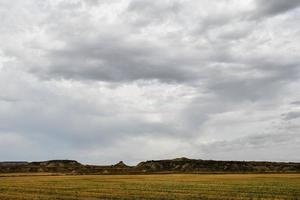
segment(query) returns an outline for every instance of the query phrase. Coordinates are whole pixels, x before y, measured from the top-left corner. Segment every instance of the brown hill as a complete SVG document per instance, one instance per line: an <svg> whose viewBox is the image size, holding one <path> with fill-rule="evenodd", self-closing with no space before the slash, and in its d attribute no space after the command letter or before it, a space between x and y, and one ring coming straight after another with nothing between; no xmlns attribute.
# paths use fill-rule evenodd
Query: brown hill
<svg viewBox="0 0 300 200"><path fill-rule="evenodd" d="M113 165L113 167L118 168L126 168L130 167L128 166L122 161L118 162L117 164Z"/></svg>
<svg viewBox="0 0 300 200"><path fill-rule="evenodd" d="M230 161L225 161L203 160L199 160L183 158L178 158L180 159L151 161L142 162L137 165L137 168L146 172L182 172L186 173L193 172L197 173L198 172L300 172L300 163L294 163L272 162L264 162Z"/></svg>
<svg viewBox="0 0 300 200"><path fill-rule="evenodd" d="M178 159L164 160L154 160L142 162L135 166L128 166L122 161L114 165L105 166L91 165L84 165L74 160L54 160L39 162L0 162L0 173L30 173L41 172L52 173L75 174L141 174L164 173L300 173L300 163L267 162L225 161L204 160L200 160L184 158L176 158Z"/></svg>

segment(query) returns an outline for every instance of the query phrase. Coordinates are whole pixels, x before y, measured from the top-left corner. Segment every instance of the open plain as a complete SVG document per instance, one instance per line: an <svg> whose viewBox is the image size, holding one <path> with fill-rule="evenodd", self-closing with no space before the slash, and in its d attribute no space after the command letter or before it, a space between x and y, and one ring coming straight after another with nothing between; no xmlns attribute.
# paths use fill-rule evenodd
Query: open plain
<svg viewBox="0 0 300 200"><path fill-rule="evenodd" d="M300 199L300 174L185 174L153 175L78 175L80 176L41 174L2 174L0 177L0 200L43 200L62 199L75 200L114 199L210 199Z"/></svg>

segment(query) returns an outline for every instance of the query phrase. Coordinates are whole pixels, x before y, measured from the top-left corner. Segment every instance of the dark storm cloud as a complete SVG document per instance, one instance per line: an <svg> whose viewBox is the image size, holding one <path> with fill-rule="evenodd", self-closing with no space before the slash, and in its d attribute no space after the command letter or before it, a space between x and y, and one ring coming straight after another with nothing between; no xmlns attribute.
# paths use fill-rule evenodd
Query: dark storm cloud
<svg viewBox="0 0 300 200"><path fill-rule="evenodd" d="M120 19L114 24L108 24L104 21L101 27L95 27L92 23L91 17L85 12L79 11L78 6L70 7L68 12L61 10L57 10L49 14L44 22L48 33L52 40L63 43L63 47L51 49L43 49L44 53L40 61L27 63L31 72L46 78L59 78L95 80L114 82L125 82L130 81L155 79L168 82L185 82L189 80L195 80L198 76L195 67L199 64L198 59L191 55L189 49L182 50L175 46L171 52L168 43L153 42L145 36L141 38L140 33L139 26L133 25L126 21L131 17L133 10L137 9L143 13L138 7L140 3L136 2L131 2L127 10L120 14ZM162 5L158 3L150 10L156 11ZM31 45L35 48L40 45L34 40ZM145 16L150 17L151 14L145 11ZM166 12L169 12L168 5L166 2ZM148 2L146 8L154 3ZM80 27L76 24L83 24Z"/></svg>
<svg viewBox="0 0 300 200"><path fill-rule="evenodd" d="M153 45L146 42L142 44L137 44L133 41L124 41L124 38L114 37L107 36L107 37L100 36L89 42L76 42L76 40L80 41L84 38L73 38L66 49L50 51L47 58L51 62L49 67L41 70L34 68L34 71L50 77L55 76L68 78L100 80L105 81L119 82L136 80L141 79L156 79L166 81L176 81L183 82L188 80L192 80L196 78L196 74L187 68L194 64L186 59L178 58L170 56Z"/></svg>
<svg viewBox="0 0 300 200"><path fill-rule="evenodd" d="M300 6L300 1L298 0L289 0L285 1L281 0L255 0L257 8L258 15L261 16L272 16L284 13L297 8Z"/></svg>
<svg viewBox="0 0 300 200"><path fill-rule="evenodd" d="M72 5L66 13L63 9L53 11L44 21L46 30L51 39L60 43L63 47L42 49L43 53L40 61L33 62L31 61L25 65L31 66L29 71L46 78L58 78L95 80L115 82L125 82L139 80L150 80L155 79L164 82L174 82L187 83L197 81L204 75L206 65L212 62L230 62L233 58L227 50L226 44L236 38L241 38L245 34L228 33L223 36L223 44L220 42L210 42L206 35L202 38L208 42L208 46L204 48L198 47L191 42L184 42L182 37L185 35L191 38L203 37L193 30L185 33L185 23L194 23L182 21L183 24L178 24L180 19L185 17L187 11L183 12L183 9L179 1L171 2L168 1L157 3L150 1L130 1L125 10L117 15L118 19L115 23L110 24L100 21L102 23L101 27L94 26L91 17L85 12L79 11L80 4ZM200 22L202 28L204 25L207 32L211 27L217 27L218 25L231 22L231 16L224 17L208 17L196 19L195 25ZM174 26L182 30L176 31L172 31L169 33L162 31L163 35L151 33L151 29L158 30L160 25L165 23L170 24L170 28ZM149 33L145 36L141 36L141 32L146 28L150 28ZM35 48L39 46L35 40L31 45ZM80 27L76 24L83 24ZM154 19L155 23L151 23Z"/></svg>
<svg viewBox="0 0 300 200"><path fill-rule="evenodd" d="M235 21L243 20L242 18L234 19L240 13L230 14L224 13L222 17L209 16L199 17L194 14L190 16L197 28L185 31L186 26L194 23L186 20L189 16L185 16L191 2L184 5L179 1L170 2L164 1L159 3L151 1L130 1L121 13L116 14L117 19L113 24L99 19L100 27L94 25L93 19L88 12L80 10L83 4L77 3L66 7L64 1L56 6L61 9L52 10L43 21L44 26L49 38L62 46L42 49L43 53L39 61L30 62L25 64L30 67L30 71L47 79L56 78L95 80L114 82L128 82L138 80L150 80L154 79L165 82L175 82L186 83L197 82L212 72L206 69L213 63L225 63L232 64L244 62L231 52L231 42L247 37L251 26L239 25L239 30L226 30L228 25ZM151 33L152 30L160 29L160 25L164 24L176 27L179 31L172 31L166 35L165 31L157 35ZM192 41L200 38L208 45L199 48ZM259 70L264 66L263 60L256 63L248 63ZM148 35L141 36L141 32L146 28L150 28ZM31 45L35 49L40 45L34 40ZM192 42L183 42L183 37L190 37ZM210 36L217 33L221 35ZM110 5L107 1L105 4ZM209 4L207 1L204 5ZM137 20L141 22L133 22ZM228 86L230 90L230 82Z"/></svg>
<svg viewBox="0 0 300 200"><path fill-rule="evenodd" d="M71 7L67 13L57 10L46 19L48 23L53 25L46 30L53 39L63 43L63 47L45 50L40 62L27 64L32 66L31 71L45 78L58 78L96 80L114 82L128 82L138 80L150 80L154 79L166 82L174 82L187 83L196 82L211 73L207 68L213 63L227 63L232 65L243 62L252 65L254 69L261 70L268 67L269 63L253 57L251 62L241 60L231 52L231 42L247 37L249 26L241 27L239 35L238 30L226 32L226 26L234 21L235 15L226 15L222 17L210 17L199 18L199 27L183 34L181 30L165 36L156 35L140 36L141 31L145 28L156 29L163 23L178 24L175 20L182 19L184 14L183 8L178 1L156 3L149 1L130 1L125 11L116 16L119 18L115 24L108 25L104 23L101 29L92 25L91 18L87 13ZM271 82L278 82L284 74L280 74L277 80L268 78L259 80L253 83L249 80L244 81L231 79L228 83L220 83L223 87L227 87L231 91L231 84L241 86L240 91L248 91L247 87L257 87L258 83ZM193 38L201 37L208 44L203 48L195 46L192 42L186 43L181 42L183 35ZM286 74L290 78L298 73L290 73L290 69L294 70L296 63L283 63L277 69ZM140 20L139 25L131 24L131 19ZM259 1L261 9L277 3L265 5ZM210 34L215 34L219 32L223 34L211 38ZM179 28L184 28L187 22L183 21ZM206 31L195 32L200 27ZM283 66L293 64L286 70ZM147 38L155 37L155 42ZM84 24L81 28L75 24ZM66 18L58 17L67 14ZM276 68L276 64L269 68ZM211 88L218 89L218 85ZM50 22L55 18L55 23ZM218 84L213 81L212 85ZM157 16L158 20L154 20Z"/></svg>

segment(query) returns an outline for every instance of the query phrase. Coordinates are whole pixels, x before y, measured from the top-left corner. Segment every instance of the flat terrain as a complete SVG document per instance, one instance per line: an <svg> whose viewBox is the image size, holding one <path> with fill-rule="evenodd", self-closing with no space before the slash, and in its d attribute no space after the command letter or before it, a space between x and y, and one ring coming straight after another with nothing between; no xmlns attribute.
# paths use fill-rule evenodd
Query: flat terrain
<svg viewBox="0 0 300 200"><path fill-rule="evenodd" d="M41 200L46 199L82 199L86 200L93 199L300 199L300 174L247 174L243 175L239 174L215 175L130 175L68 176L51 176L44 174L40 176L34 175L0 175L0 200L18 199L29 200L37 199Z"/></svg>

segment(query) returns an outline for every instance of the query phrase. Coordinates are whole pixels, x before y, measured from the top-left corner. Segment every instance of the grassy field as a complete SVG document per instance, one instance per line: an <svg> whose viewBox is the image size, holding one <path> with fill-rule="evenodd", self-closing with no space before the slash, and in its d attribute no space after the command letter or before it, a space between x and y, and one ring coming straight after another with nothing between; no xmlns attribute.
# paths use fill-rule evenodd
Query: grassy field
<svg viewBox="0 0 300 200"><path fill-rule="evenodd" d="M247 175L114 175L92 176L25 176L16 176L0 175L0 200L21 199L25 200L44 199L82 199L86 200L101 199L300 199L300 174L251 174Z"/></svg>

